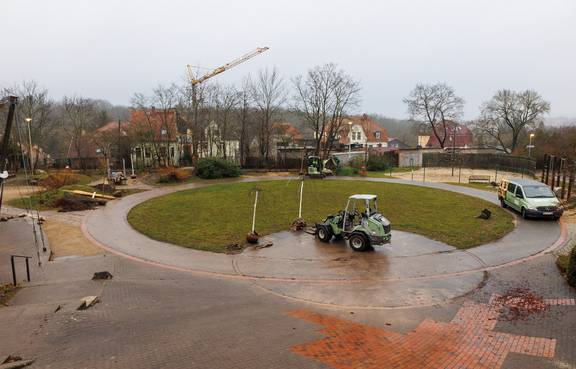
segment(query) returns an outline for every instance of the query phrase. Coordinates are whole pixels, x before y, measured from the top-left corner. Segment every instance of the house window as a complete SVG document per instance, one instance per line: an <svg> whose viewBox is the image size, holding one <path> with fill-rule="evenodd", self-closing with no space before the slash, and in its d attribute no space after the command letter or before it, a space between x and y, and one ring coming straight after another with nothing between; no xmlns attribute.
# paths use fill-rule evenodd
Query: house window
<svg viewBox="0 0 576 369"><path fill-rule="evenodd" d="M376 131L375 134L375 138L377 139L381 139L381 133L380 131Z"/></svg>

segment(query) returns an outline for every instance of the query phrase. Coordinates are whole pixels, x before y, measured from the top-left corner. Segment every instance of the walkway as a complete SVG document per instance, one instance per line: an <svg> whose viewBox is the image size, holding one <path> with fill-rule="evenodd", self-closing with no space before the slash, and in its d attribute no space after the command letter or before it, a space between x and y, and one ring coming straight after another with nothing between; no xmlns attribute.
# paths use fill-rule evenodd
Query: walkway
<svg viewBox="0 0 576 369"><path fill-rule="evenodd" d="M217 254L189 249L150 239L131 228L126 219L127 214L132 207L147 200L173 192L206 186L195 184L155 189L127 197L89 214L83 225L86 234L108 251L152 264L203 275L246 280L267 291L293 300L310 302L328 306L363 308L392 308L438 304L468 293L484 283L487 271L510 265L550 251L563 243L558 223L546 221L525 221L518 218L516 229L500 240L468 250L458 250L421 236L395 231L392 244L378 249L375 253L353 254L348 248L338 244L321 244L308 234L279 233L269 237L274 243L274 247L232 255ZM373 178L367 181L408 184L448 190L481 198L497 204L496 194L464 187L444 184Z"/></svg>

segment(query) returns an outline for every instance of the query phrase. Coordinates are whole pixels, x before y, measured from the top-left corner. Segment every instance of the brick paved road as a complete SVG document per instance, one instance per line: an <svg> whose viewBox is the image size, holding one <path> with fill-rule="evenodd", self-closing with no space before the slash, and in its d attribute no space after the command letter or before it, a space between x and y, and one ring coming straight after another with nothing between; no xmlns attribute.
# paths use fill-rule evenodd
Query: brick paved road
<svg viewBox="0 0 576 369"><path fill-rule="evenodd" d="M454 352L454 363L469 363L464 368L568 368L576 363L575 346L576 306L555 305L542 314L536 314L526 321L487 320L486 314L470 313L474 307L485 309L492 295L516 287L525 287L548 299L574 299L576 295L557 274L552 257L547 256L491 274L486 286L472 295L445 306L384 311L323 309L313 305L294 303L253 288L245 282L205 278L149 266L110 255L52 261L44 270L45 282L25 288L18 293L11 306L0 309L0 317L3 323L0 338L0 356L12 353L39 359L33 368L338 368L383 368L382 364L369 366L366 360L386 360L401 354L401 368L414 368L411 364L425 362L433 356L438 360L433 368L442 368L441 352ZM341 325L356 327L345 342L331 342L320 358L310 356L307 348L334 338L330 330L310 317L330 317ZM537 337L534 342L523 343L528 350L542 348L542 352L528 355L509 347L496 358L490 352L503 352L494 345L502 337ZM479 329L468 332L470 341L467 347L453 331L464 320L475 326L490 323L489 331ZM100 295L102 302L85 311L74 311L79 298L92 294ZM106 282L90 281L91 273L99 270L108 270L116 277ZM377 341L383 332L404 341L402 348L399 343ZM472 366L481 360L483 353L491 366ZM483 342L479 351L473 351L474 339ZM63 306L59 312L53 312L58 305Z"/></svg>
<svg viewBox="0 0 576 369"><path fill-rule="evenodd" d="M527 369L576 368L576 308L573 304L576 294L558 274L551 254L516 265L488 272L487 283L477 290L446 305L422 308L379 310L330 309L285 299L256 288L246 281L212 278L160 268L107 254L90 257L66 258L47 263L35 275L33 283L20 290L9 307L0 307L0 359L9 354L38 358L32 368L76 369L85 368L209 368L213 369L304 368L480 368ZM531 291L546 303L546 309L524 320L510 321L503 319L492 298L518 287ZM26 223L1 228L1 240L19 240L8 244L30 248L32 232L24 232ZM102 301L86 311L75 311L79 299L88 295L99 295ZM109 270L115 277L108 281L91 281L93 271Z"/></svg>

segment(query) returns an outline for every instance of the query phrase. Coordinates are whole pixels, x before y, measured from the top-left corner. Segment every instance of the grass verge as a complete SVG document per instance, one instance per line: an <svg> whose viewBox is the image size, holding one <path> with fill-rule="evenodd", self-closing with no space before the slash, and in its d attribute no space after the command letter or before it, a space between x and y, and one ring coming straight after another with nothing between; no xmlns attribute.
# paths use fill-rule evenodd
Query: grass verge
<svg viewBox="0 0 576 369"><path fill-rule="evenodd" d="M270 181L266 182L223 184L198 189L183 191L149 200L133 208L128 215L128 220L135 229L152 238L191 248L224 253L226 244L241 243L251 227L254 186L261 189L258 207L256 229L261 235L286 230L298 214L298 201L299 181ZM345 207L348 196L355 193L378 194L380 211L391 220L394 229L416 233L463 249L483 244L500 238L513 229L513 217L497 206L480 199L452 192L415 186L361 181L329 181L311 180L304 183L303 216L310 225ZM475 218L484 207L493 211L489 221Z"/></svg>
<svg viewBox="0 0 576 369"><path fill-rule="evenodd" d="M85 185L67 185L69 186L64 186L57 189L48 190L35 193L29 196L24 196L7 201L7 204L11 206L24 209L29 207L33 209L37 209L40 211L56 209L55 202L66 195L66 190L81 190L81 191L102 193L102 191L98 190L93 187ZM143 191L139 189L120 189L122 197Z"/></svg>
<svg viewBox="0 0 576 369"><path fill-rule="evenodd" d="M0 284L0 307L3 306L7 306L10 300L14 295L19 287L16 287L11 284Z"/></svg>

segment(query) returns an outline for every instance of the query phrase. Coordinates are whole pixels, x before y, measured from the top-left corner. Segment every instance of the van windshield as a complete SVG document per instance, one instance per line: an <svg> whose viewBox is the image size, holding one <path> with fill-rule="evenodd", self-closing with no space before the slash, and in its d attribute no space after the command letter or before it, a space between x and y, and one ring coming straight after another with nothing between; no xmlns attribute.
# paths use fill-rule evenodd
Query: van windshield
<svg viewBox="0 0 576 369"><path fill-rule="evenodd" d="M553 198L556 196L555 195L548 186L523 186L524 192L526 197L529 198Z"/></svg>

